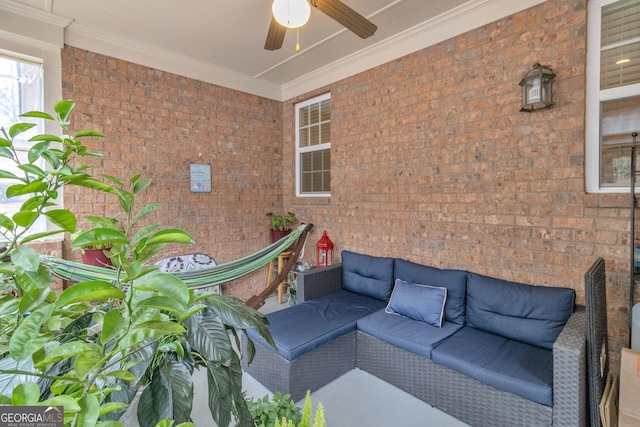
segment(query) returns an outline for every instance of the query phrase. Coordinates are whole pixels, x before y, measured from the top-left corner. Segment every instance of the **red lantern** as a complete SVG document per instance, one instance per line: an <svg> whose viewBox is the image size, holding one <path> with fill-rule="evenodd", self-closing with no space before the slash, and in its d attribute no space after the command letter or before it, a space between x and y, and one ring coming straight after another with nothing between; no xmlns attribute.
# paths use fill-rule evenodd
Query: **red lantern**
<svg viewBox="0 0 640 427"><path fill-rule="evenodd" d="M322 236L317 245L317 267L326 266L333 264L334 256L334 244L329 238L326 231L324 231Z"/></svg>

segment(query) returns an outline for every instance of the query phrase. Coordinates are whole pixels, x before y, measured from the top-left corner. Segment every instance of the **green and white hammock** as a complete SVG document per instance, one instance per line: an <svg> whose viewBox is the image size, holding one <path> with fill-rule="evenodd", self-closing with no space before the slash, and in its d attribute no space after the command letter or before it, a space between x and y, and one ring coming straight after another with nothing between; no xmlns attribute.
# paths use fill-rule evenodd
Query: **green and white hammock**
<svg viewBox="0 0 640 427"><path fill-rule="evenodd" d="M185 271L177 271L169 273L183 280L188 287L195 289L199 289L222 284L238 279L267 265L281 253L291 247L307 228L302 225L280 240L255 253L239 259L222 264ZM93 266L49 256L41 255L41 263L48 268L54 276L63 280L73 282L78 282L94 280L102 280L116 283L118 271L107 267ZM120 271L122 278L125 272Z"/></svg>

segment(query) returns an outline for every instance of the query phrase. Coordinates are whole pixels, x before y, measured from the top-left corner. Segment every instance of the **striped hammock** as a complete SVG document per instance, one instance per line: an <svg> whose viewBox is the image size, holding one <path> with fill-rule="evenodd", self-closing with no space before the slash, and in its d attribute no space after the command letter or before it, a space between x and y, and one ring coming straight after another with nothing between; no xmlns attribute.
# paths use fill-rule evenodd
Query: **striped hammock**
<svg viewBox="0 0 640 427"><path fill-rule="evenodd" d="M281 253L289 248L302 234L305 226L303 225L293 231L288 235L258 252L236 260L221 264L187 271L178 271L169 273L183 280L188 287L195 289L199 289L222 284L238 279L267 265ZM54 276L65 281L80 282L94 280L102 280L115 283L118 278L118 271L107 267L93 266L49 256L41 255L41 263L48 268ZM119 275L125 276L122 270Z"/></svg>

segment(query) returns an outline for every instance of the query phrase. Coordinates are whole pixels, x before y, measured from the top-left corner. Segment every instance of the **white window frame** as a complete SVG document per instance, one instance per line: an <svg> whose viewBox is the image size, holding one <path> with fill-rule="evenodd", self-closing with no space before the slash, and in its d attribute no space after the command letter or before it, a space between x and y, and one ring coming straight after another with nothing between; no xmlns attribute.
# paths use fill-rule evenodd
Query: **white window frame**
<svg viewBox="0 0 640 427"><path fill-rule="evenodd" d="M325 150L330 150L331 146L331 142L305 147L300 147L299 133L300 123L300 110L303 108L313 104L319 103L328 99L331 99L331 93L327 93L295 104L295 159L296 197L331 197L331 192L302 192L301 183L301 169L300 158L303 153Z"/></svg>
<svg viewBox="0 0 640 427"><path fill-rule="evenodd" d="M11 57L28 62L42 63L44 78L43 84L44 88L43 99L44 110L52 114L53 105L62 98L62 68L61 51L64 46L64 29L72 20L18 4L6 4L0 3L0 26L5 31L0 31L0 51L4 56ZM46 121L44 131L51 134L60 134L60 129L53 123ZM63 234L58 234L43 240L58 241L63 239ZM55 204L62 205L63 195L61 190ZM55 226L48 221L44 231L53 230Z"/></svg>
<svg viewBox="0 0 640 427"><path fill-rule="evenodd" d="M587 61L585 135L585 185L587 193L622 193L629 192L629 186L608 186L604 187L600 181L601 159L600 147L601 131L601 102L631 97L640 95L640 83L600 90L600 63L601 41L601 24L602 8L619 0L589 0L588 5L587 50Z"/></svg>

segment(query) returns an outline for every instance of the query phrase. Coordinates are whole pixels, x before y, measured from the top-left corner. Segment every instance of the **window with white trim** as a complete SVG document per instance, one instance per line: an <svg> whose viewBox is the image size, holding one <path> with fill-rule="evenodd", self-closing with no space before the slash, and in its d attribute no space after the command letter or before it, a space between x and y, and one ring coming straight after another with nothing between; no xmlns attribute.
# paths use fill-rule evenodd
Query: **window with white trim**
<svg viewBox="0 0 640 427"><path fill-rule="evenodd" d="M19 116L23 113L36 110L43 111L44 83L43 79L44 75L42 63L20 59L6 55L0 55L0 127L8 130L13 124L28 121ZM37 125L18 136L14 141L17 156L22 164L28 163L27 154L32 145L29 139L35 135L45 133L43 120L37 120L29 119ZM6 215L11 216L20 210L20 206L29 196L6 198L7 187L13 184L10 180L4 179L0 181L0 212ZM25 173L17 168L15 163L6 157L14 155L4 148L0 156L0 169L10 172L18 176ZM30 233L44 232L47 225L45 219L41 218L30 228ZM44 167L42 160L38 166Z"/></svg>
<svg viewBox="0 0 640 427"><path fill-rule="evenodd" d="M331 172L330 150L331 146L331 99L330 94L325 94L318 97L296 104L295 108L296 114L296 196L325 197L330 196Z"/></svg>
<svg viewBox="0 0 640 427"><path fill-rule="evenodd" d="M586 110L586 187L588 192L615 192L628 191L630 179L630 157L633 132L640 132L640 0L590 0L589 5Z"/></svg>

